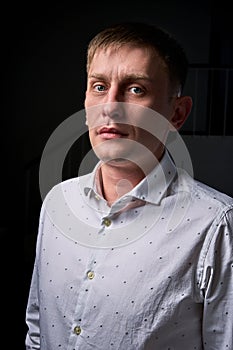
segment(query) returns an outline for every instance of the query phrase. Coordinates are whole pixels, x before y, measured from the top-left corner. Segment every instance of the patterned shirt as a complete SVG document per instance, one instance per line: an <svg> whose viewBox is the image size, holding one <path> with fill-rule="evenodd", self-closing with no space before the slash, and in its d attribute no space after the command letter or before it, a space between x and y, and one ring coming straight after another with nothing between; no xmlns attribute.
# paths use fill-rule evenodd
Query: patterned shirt
<svg viewBox="0 0 233 350"><path fill-rule="evenodd" d="M59 350L233 350L233 199L193 179L187 172L176 168L167 151L160 163L136 187L109 206L101 194L99 182L99 162L92 173L67 180L53 187L44 200L41 211L37 242L35 264L31 284L26 315L28 330L26 338L26 349Z"/></svg>

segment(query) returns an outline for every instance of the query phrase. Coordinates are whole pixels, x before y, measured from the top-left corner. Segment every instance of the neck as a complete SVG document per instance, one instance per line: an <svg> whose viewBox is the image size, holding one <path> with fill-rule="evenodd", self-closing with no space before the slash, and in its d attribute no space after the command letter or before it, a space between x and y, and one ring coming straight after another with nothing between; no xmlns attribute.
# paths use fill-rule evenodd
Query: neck
<svg viewBox="0 0 233 350"><path fill-rule="evenodd" d="M134 188L148 173L151 169L148 168L143 170L139 167L133 163L129 162L121 161L112 161L107 163L103 163L101 167L102 185L102 189L103 195L110 206L111 204Z"/></svg>

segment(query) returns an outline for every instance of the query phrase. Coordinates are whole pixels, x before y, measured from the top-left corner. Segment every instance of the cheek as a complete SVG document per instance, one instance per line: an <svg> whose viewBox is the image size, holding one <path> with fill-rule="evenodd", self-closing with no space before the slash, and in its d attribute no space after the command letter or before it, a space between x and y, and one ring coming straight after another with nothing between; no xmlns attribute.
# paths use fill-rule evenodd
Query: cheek
<svg viewBox="0 0 233 350"><path fill-rule="evenodd" d="M152 143L154 138L154 136L149 132L145 130L141 129L142 130L137 130L136 137L138 141L141 141L141 143L147 145Z"/></svg>
<svg viewBox="0 0 233 350"><path fill-rule="evenodd" d="M85 108L92 107L94 104L94 99L92 95L88 92L88 89L85 93L85 97L84 104Z"/></svg>
<svg viewBox="0 0 233 350"><path fill-rule="evenodd" d="M94 130L89 130L89 138L92 146L94 146L96 143L95 137L95 133Z"/></svg>
<svg viewBox="0 0 233 350"><path fill-rule="evenodd" d="M91 129L99 127L104 124L103 115L103 109L102 105L93 105L86 103L85 102L85 107L86 123L88 126L90 132L94 131Z"/></svg>
<svg viewBox="0 0 233 350"><path fill-rule="evenodd" d="M147 149L153 153L155 153L159 145L160 147L162 141L163 145L164 143L164 135L162 136L161 134L156 137L156 133L153 134L153 130L152 132L149 132L145 130L141 130L137 132L136 139L140 144L144 145Z"/></svg>

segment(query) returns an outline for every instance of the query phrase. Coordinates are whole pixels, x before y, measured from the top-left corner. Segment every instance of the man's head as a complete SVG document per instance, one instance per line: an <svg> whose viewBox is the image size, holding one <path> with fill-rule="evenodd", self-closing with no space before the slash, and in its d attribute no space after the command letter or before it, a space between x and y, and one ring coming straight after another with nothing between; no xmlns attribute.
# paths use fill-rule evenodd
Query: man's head
<svg viewBox="0 0 233 350"><path fill-rule="evenodd" d="M180 128L191 110L192 102L190 97L181 95L185 82L188 67L188 63L182 48L168 33L157 27L141 23L128 23L113 26L102 31L93 38L88 46L87 65L88 76L85 103L91 143L94 148L101 145L98 156L102 159L125 159L133 155L143 159L143 154L135 154L135 145L139 144L144 146L158 158L162 156L165 140L170 129L176 130ZM163 116L164 121L159 124L158 119L154 118L153 122L147 117L150 110L154 111ZM126 140L133 141L126 144ZM96 106L96 112L92 109Z"/></svg>
<svg viewBox="0 0 233 350"><path fill-rule="evenodd" d="M129 22L117 24L105 29L96 35L90 42L88 46L87 57L87 74L88 72L94 56L97 50L105 50L109 47L114 47L118 49L125 45L130 45L135 47L150 48L155 51L155 53L159 55L164 62L167 69L171 85L177 92L178 94L182 92L185 84L188 68L188 61L184 50L174 37L168 32L157 26L144 23Z"/></svg>

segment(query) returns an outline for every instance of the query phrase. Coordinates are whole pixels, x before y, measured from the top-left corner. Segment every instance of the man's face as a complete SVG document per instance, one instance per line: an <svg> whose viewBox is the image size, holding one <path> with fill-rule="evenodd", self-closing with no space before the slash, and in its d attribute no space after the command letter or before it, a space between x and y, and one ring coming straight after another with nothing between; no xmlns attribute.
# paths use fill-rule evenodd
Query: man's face
<svg viewBox="0 0 233 350"><path fill-rule="evenodd" d="M105 161L114 160L122 161L131 160L133 161L145 157L145 150L148 150L159 159L169 129L168 122L171 119L174 112L174 101L170 94L168 73L164 64L160 57L155 55L154 51L144 48L137 48L128 46L124 46L120 49L108 48L106 51L99 49L96 53L90 66L85 101L85 108L87 112L87 121L89 129L89 135L92 146L99 158ZM163 140L160 143L158 139Z"/></svg>

